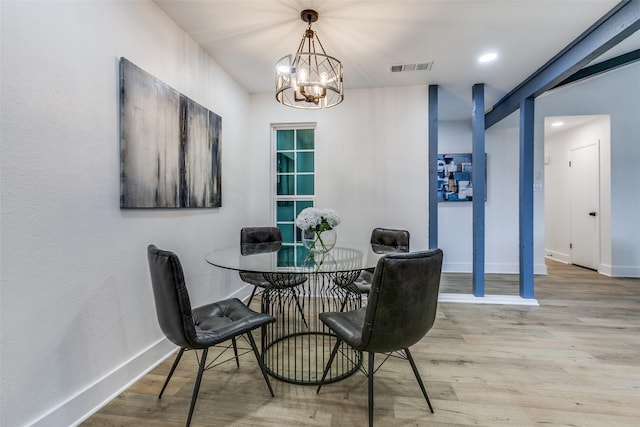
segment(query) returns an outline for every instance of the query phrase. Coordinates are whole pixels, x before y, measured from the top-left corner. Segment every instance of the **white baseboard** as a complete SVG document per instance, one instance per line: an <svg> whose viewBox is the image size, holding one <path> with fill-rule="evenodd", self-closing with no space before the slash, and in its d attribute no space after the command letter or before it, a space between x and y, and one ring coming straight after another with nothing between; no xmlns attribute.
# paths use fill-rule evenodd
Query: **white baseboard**
<svg viewBox="0 0 640 427"><path fill-rule="evenodd" d="M545 250L545 258L567 264L571 263L570 262L570 254L567 254L550 250L546 249Z"/></svg>
<svg viewBox="0 0 640 427"><path fill-rule="evenodd" d="M177 346L166 339L162 338L94 383L29 424L34 427L63 426L77 426L99 410L145 375L177 350ZM228 298L235 297L246 303L254 287L248 285L241 288Z"/></svg>
<svg viewBox="0 0 640 427"><path fill-rule="evenodd" d="M476 297L471 294L440 293L437 301L441 302L470 303L479 304L488 304L511 305L539 306L538 300L531 298L531 299L513 295L486 295L483 297Z"/></svg>
<svg viewBox="0 0 640 427"><path fill-rule="evenodd" d="M613 269L611 265L607 264L603 264L601 263L598 268L598 273L605 275L609 277L613 277L612 269L613 271Z"/></svg>
<svg viewBox="0 0 640 427"><path fill-rule="evenodd" d="M606 264L600 264L598 271L600 273L612 277L640 278L640 266L614 266Z"/></svg>
<svg viewBox="0 0 640 427"><path fill-rule="evenodd" d="M109 373L72 397L40 417L28 425L36 427L55 426L76 426L89 417L141 378L175 351L177 347L166 339L162 338Z"/></svg>

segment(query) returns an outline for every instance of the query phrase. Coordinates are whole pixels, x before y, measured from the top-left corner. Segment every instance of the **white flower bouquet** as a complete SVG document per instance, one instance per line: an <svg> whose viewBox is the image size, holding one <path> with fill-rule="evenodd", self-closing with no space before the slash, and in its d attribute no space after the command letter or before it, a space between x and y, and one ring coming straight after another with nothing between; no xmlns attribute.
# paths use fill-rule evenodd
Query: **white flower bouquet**
<svg viewBox="0 0 640 427"><path fill-rule="evenodd" d="M322 209L311 207L304 209L298 216L296 219L296 226L302 230L306 230L310 229L317 233L335 228L341 221L337 212L331 209Z"/></svg>
<svg viewBox="0 0 640 427"><path fill-rule="evenodd" d="M337 212L332 209L322 209L312 207L303 209L295 221L297 227L303 231L303 240L311 240L308 248L312 250L317 249L316 242L321 245L322 250L327 251L331 249L335 243L335 232L333 232L333 244L329 244L323 240L321 236L323 232L333 229L339 225L341 221ZM305 237L311 233L311 238Z"/></svg>

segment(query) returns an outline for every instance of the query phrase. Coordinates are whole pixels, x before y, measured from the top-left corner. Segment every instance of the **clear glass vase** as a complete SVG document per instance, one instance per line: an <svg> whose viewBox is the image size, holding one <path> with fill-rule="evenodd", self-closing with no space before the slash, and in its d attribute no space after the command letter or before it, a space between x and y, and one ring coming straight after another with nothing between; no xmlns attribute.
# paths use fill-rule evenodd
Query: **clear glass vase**
<svg viewBox="0 0 640 427"><path fill-rule="evenodd" d="M310 251L316 253L324 253L330 251L335 245L337 238L337 234L335 230L331 229L318 233L310 229L302 231L302 241L304 246Z"/></svg>

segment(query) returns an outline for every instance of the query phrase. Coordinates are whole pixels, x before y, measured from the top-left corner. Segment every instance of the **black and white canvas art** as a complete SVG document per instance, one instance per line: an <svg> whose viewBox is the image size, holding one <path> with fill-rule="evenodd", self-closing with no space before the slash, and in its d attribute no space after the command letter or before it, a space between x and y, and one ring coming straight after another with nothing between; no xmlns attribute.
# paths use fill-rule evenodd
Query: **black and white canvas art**
<svg viewBox="0 0 640 427"><path fill-rule="evenodd" d="M120 61L121 191L121 208L212 208L221 206L221 170L220 166L221 140L221 117L155 78L126 59L122 57Z"/></svg>

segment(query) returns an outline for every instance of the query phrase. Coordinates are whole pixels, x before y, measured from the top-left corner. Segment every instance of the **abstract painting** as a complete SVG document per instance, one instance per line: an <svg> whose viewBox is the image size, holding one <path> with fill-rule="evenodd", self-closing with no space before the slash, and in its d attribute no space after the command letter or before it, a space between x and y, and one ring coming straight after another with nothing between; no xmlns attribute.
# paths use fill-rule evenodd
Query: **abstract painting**
<svg viewBox="0 0 640 427"><path fill-rule="evenodd" d="M472 153L463 153L461 154L438 154L438 168L437 201L473 201L472 168Z"/></svg>
<svg viewBox="0 0 640 427"><path fill-rule="evenodd" d="M120 127L121 183L120 208L213 208L221 206L221 117L160 81L126 59L120 58Z"/></svg>

